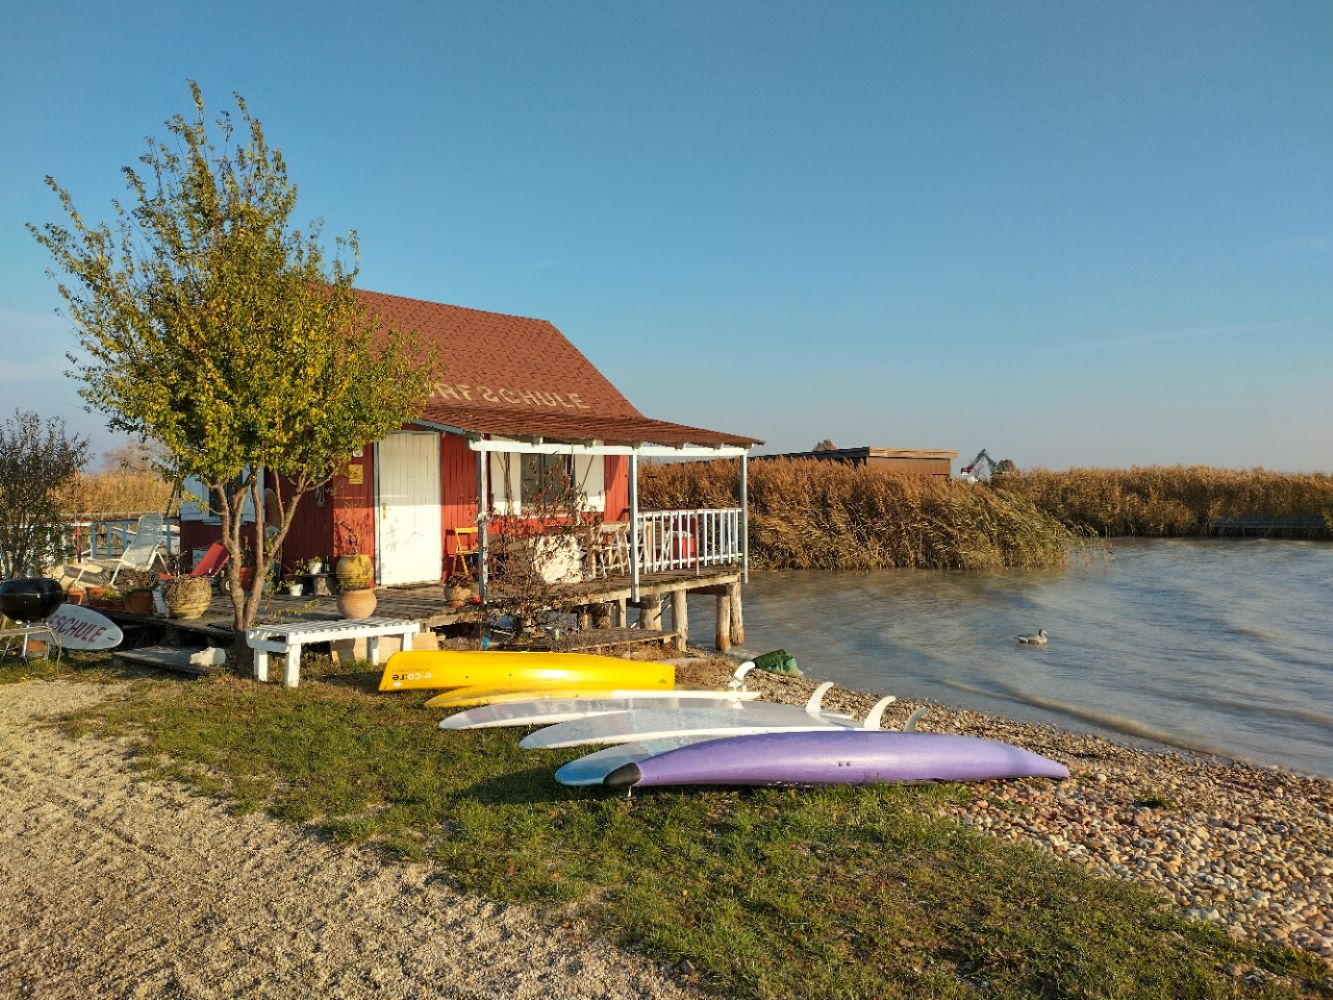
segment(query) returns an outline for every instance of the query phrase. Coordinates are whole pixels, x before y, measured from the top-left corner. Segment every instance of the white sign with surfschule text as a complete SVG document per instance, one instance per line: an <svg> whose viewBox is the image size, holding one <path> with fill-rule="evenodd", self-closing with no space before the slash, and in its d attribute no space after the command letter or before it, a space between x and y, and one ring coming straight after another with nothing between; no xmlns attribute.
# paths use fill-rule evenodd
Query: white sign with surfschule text
<svg viewBox="0 0 1333 1000"><path fill-rule="evenodd" d="M109 650L119 645L123 638L122 630L109 619L95 611L78 605L63 604L42 623L57 633L62 648L80 650Z"/></svg>

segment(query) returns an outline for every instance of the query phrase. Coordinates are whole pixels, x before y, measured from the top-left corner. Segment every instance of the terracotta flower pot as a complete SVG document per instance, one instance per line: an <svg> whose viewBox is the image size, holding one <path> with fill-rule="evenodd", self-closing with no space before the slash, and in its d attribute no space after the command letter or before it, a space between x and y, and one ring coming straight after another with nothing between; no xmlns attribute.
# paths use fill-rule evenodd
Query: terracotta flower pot
<svg viewBox="0 0 1333 1000"><path fill-rule="evenodd" d="M371 589L340 590L337 600L339 612L345 619L360 619L370 617L376 608L377 602L375 591Z"/></svg>
<svg viewBox="0 0 1333 1000"><path fill-rule="evenodd" d="M207 577L186 577L175 578L167 587L164 600L172 619L194 619L202 616L209 606L212 595L211 585Z"/></svg>
<svg viewBox="0 0 1333 1000"><path fill-rule="evenodd" d="M374 587L374 570L370 555L345 555L340 557L336 565L336 574L342 591L355 591Z"/></svg>
<svg viewBox="0 0 1333 1000"><path fill-rule="evenodd" d="M154 609L152 590L141 589L132 591L125 595L125 608L128 613L140 616L152 616Z"/></svg>
<svg viewBox="0 0 1333 1000"><path fill-rule="evenodd" d="M86 596L85 591L78 589L72 588L67 591L65 596L66 602L72 605L84 605Z"/></svg>

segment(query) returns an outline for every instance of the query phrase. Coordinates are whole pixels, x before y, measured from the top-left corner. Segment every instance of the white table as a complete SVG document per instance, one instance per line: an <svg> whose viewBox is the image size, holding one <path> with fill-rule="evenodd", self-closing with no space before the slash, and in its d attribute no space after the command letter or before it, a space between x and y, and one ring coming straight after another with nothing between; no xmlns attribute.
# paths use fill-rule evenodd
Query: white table
<svg viewBox="0 0 1333 1000"><path fill-rule="evenodd" d="M254 652L254 678L262 683L268 679L268 654L281 653L285 655L284 685L289 688L298 687L301 649L308 644L366 637L368 656L373 664L378 665L380 636L400 636L404 652L412 648L411 636L421 630L418 622L376 617L369 618L263 625L246 630L247 643Z"/></svg>

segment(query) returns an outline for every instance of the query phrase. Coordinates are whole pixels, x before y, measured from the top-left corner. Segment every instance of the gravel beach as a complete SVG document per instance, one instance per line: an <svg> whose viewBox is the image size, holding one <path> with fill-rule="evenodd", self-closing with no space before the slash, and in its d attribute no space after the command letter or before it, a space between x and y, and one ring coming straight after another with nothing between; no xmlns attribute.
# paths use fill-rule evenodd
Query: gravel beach
<svg viewBox="0 0 1333 1000"><path fill-rule="evenodd" d="M616 949L575 926L554 926L522 907L502 906L453 891L431 865L386 864L371 852L341 848L260 814L239 816L180 787L140 778L121 749L100 740L70 740L41 719L90 705L116 691L115 686L57 682L28 682L0 687L0 990L0 995L52 999L91 997L347 997L682 998L693 995L667 977L660 965Z"/></svg>
<svg viewBox="0 0 1333 1000"><path fill-rule="evenodd" d="M1308 950L1333 966L1333 781L1205 755L1134 747L1097 736L1072 733L1053 727L1012 721L962 709L931 705L918 727L921 731L957 733L1003 740L1061 761L1072 771L1068 781L998 782L969 785L970 804L948 810L959 820L991 836L1032 841L1041 848L1112 877L1148 884L1170 896L1189 917L1218 924L1234 936L1264 939ZM811 680L752 673L748 684L769 699L803 704L816 684ZM864 715L879 696L833 689L824 700L825 708ZM691 681L718 683L733 663L686 668ZM897 729L920 703L902 702L889 706L882 726Z"/></svg>

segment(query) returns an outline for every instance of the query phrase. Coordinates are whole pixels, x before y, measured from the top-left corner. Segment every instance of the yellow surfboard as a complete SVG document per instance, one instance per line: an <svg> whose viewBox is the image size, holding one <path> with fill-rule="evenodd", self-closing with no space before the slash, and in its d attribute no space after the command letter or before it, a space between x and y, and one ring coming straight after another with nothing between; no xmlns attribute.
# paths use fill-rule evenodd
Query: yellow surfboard
<svg viewBox="0 0 1333 1000"><path fill-rule="evenodd" d="M480 688L493 691L529 691L553 688L627 688L660 689L674 687L675 669L671 665L575 653L487 651L443 651L421 650L395 653L387 661L379 686L379 691L443 688Z"/></svg>

